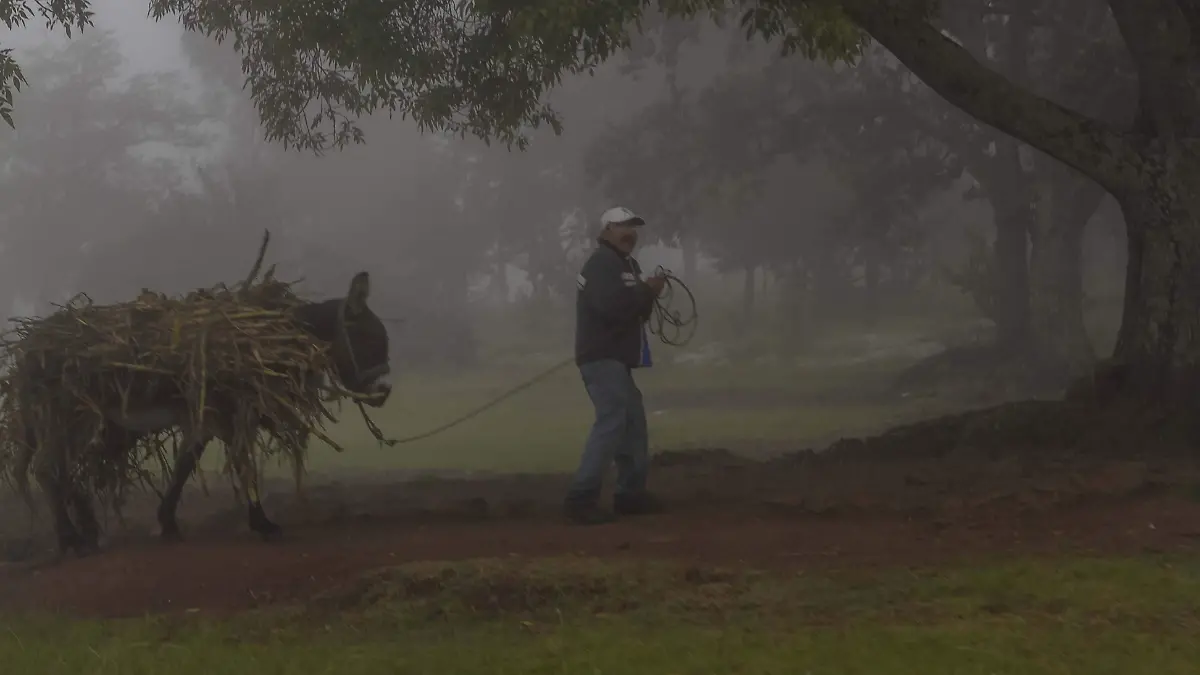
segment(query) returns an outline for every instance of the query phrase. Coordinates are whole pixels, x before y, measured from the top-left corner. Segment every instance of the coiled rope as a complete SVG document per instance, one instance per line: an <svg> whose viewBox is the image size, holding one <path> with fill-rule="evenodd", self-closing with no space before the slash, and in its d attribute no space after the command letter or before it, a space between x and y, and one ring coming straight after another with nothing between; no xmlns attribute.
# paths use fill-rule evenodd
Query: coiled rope
<svg viewBox="0 0 1200 675"><path fill-rule="evenodd" d="M698 324L698 317L695 298L691 290L668 269L658 265L655 275L665 279L664 287L654 302L648 328L652 334L656 335L662 343L674 347L683 347L694 338ZM678 291L686 299L687 315L678 309L673 309Z"/></svg>
<svg viewBox="0 0 1200 675"><path fill-rule="evenodd" d="M698 316L695 298L691 290L669 270L659 266L655 274L665 279L664 287L654 301L648 327L649 332L654 335L664 344L674 347L683 347L694 337L698 322ZM379 427L369 416L361 401L356 402L370 433L382 444L391 447L423 440L445 432L474 418L514 396L534 386L575 362L573 356L558 363L485 403L450 421L420 434L394 439L387 438ZM671 307L679 298L686 299L687 307L680 309Z"/></svg>

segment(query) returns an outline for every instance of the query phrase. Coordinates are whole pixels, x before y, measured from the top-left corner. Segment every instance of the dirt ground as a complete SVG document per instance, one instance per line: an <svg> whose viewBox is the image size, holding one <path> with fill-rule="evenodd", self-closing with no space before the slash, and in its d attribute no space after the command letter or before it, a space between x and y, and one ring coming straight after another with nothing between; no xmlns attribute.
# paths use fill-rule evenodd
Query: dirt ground
<svg viewBox="0 0 1200 675"><path fill-rule="evenodd" d="M1099 507L1072 507L1034 515L1004 509L984 510L950 521L881 515L843 515L828 518L765 516L754 518L680 513L587 529L575 528L542 519L490 522L402 522L295 527L285 541L268 545L245 537L204 535L171 547L153 542L129 544L86 559L74 559L33 570L12 570L5 575L3 602L8 608L63 611L90 616L137 616L149 612L195 611L224 612L304 599L348 582L369 570L415 560L451 560L481 557L584 555L606 557L655 557L702 563L802 570L872 566L927 565L1012 554L1058 554L1066 552L1140 553L1191 550L1199 533L1200 505L1162 497L1124 500Z"/></svg>
<svg viewBox="0 0 1200 675"><path fill-rule="evenodd" d="M656 454L651 486L671 505L670 513L588 528L565 525L558 512L567 476L415 476L409 473L312 477L300 501L290 483L269 485L264 506L286 529L282 542L263 543L246 531L245 512L227 489L186 494L179 516L187 541L169 546L154 537L154 497L141 497L125 509L125 523L109 522L104 552L86 558L55 560L43 523L31 531L25 507L10 496L1 504L0 560L0 608L65 611L92 616L129 616L162 611L223 612L304 599L351 581L367 571L408 561L570 555L675 559L705 565L734 565L783 570L935 565L1005 556L1192 551L1200 541L1200 465L1186 442L1175 451L1140 452L1137 444L1162 424L1147 419L1145 428L1121 421L1118 433L1089 417L1075 425L1069 412L1032 402L919 424L864 441L845 441L822 453L801 452L757 462L719 450Z"/></svg>

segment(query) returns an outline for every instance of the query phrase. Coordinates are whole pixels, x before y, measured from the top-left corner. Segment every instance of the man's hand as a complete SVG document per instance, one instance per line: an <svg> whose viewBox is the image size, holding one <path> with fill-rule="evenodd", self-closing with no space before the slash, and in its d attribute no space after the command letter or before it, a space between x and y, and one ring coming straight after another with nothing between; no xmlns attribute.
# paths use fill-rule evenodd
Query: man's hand
<svg viewBox="0 0 1200 675"><path fill-rule="evenodd" d="M653 291L656 297L661 294L667 280L665 276L661 275L656 275L645 280L645 282Z"/></svg>

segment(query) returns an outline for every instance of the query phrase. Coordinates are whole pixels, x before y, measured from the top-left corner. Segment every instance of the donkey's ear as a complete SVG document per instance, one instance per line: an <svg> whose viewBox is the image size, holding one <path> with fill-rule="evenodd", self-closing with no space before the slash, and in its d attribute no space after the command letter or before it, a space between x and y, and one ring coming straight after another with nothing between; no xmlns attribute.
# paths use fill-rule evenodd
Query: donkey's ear
<svg viewBox="0 0 1200 675"><path fill-rule="evenodd" d="M347 311L351 314L358 314L367 311L368 307L368 300L370 287L369 276L367 272L363 271L355 275L352 280L350 286L346 299L346 303Z"/></svg>

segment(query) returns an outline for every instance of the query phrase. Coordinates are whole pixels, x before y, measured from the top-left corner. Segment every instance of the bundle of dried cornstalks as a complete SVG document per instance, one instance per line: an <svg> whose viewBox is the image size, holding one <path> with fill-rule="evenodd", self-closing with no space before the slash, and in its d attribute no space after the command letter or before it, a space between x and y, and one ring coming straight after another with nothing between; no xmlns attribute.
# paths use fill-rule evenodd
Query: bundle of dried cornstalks
<svg viewBox="0 0 1200 675"><path fill-rule="evenodd" d="M316 340L292 319L292 309L302 302L288 284L274 279L271 271L256 281L263 251L248 280L231 288L222 285L175 297L147 291L131 302L102 305L81 294L45 318L21 318L0 340L0 476L23 488L26 484L32 445L61 444L73 482L104 502L118 506L128 487L144 483L156 473L147 469L157 460L162 469L173 454L178 431L144 435L123 446L105 442L105 434L114 433L111 416L168 405L185 406L194 421L217 406L238 424L251 419L269 431L270 442L248 443L254 464L269 457L290 460L299 471L309 433L337 447L322 431L324 421L332 418L325 406L327 392L320 383L335 380L327 346Z"/></svg>

